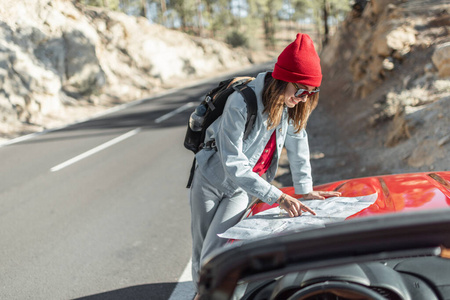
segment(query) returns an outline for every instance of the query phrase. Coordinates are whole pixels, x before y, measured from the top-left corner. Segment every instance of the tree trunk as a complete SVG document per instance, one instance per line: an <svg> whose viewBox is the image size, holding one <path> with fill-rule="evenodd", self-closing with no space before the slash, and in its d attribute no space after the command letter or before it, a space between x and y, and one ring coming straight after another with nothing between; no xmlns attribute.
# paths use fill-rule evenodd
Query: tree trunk
<svg viewBox="0 0 450 300"><path fill-rule="evenodd" d="M141 5L140 16L141 16L146 18L147 16L147 9L146 0L141 0Z"/></svg>
<svg viewBox="0 0 450 300"><path fill-rule="evenodd" d="M274 1L270 0L267 3L268 7L268 11L265 14L263 22L264 22L264 30L265 34L266 46L271 49L274 49L275 45L275 19L273 14L274 12L273 6L273 2Z"/></svg>
<svg viewBox="0 0 450 300"><path fill-rule="evenodd" d="M323 0L323 15L324 29L324 33L323 46L324 46L328 43L329 35L329 28L328 24L329 8L330 10L329 4L327 0Z"/></svg>
<svg viewBox="0 0 450 300"><path fill-rule="evenodd" d="M162 25L165 26L166 26L166 13L167 9L166 4L166 0L162 0L160 1L161 5L161 17Z"/></svg>
<svg viewBox="0 0 450 300"><path fill-rule="evenodd" d="M201 0L197 0L197 4L198 22L198 36L201 37L203 36L203 18L201 8Z"/></svg>
<svg viewBox="0 0 450 300"><path fill-rule="evenodd" d="M265 15L263 20L265 36L265 41L266 47L270 48L268 49L273 49L275 45L274 36L274 26L273 17L270 12Z"/></svg>

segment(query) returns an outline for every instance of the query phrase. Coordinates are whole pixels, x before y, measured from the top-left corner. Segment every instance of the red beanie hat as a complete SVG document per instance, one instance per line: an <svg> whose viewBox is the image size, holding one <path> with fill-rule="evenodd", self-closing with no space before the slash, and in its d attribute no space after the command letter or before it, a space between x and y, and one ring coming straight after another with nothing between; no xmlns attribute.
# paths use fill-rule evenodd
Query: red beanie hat
<svg viewBox="0 0 450 300"><path fill-rule="evenodd" d="M322 76L319 56L315 50L313 42L307 34L298 33L294 42L287 46L279 56L272 74L273 78L285 81L290 82L317 87L321 85Z"/></svg>

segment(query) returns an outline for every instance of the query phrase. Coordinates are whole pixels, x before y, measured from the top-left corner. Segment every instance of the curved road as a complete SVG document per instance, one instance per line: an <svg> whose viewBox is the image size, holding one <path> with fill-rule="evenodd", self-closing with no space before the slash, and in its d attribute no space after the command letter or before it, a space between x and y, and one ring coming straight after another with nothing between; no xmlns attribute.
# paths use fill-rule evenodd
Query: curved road
<svg viewBox="0 0 450 300"><path fill-rule="evenodd" d="M216 79L151 99L143 100L101 117L58 130L36 135L0 147L0 266L0 299L184 299L191 299L187 290L174 290L190 259L191 249L188 191L185 187L193 155L182 146L188 116L202 95L221 79ZM270 66L244 71L237 75L254 75ZM185 279L190 277L190 272L184 272Z"/></svg>

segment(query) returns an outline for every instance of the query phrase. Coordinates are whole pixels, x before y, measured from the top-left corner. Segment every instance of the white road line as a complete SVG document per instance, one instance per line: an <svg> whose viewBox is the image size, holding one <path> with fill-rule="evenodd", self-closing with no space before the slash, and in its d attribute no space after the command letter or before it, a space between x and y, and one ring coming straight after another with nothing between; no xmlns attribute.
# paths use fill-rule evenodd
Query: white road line
<svg viewBox="0 0 450 300"><path fill-rule="evenodd" d="M175 110L160 117L155 120L155 123L160 123L172 117L177 114L194 106L197 103L191 102L188 103L180 107Z"/></svg>
<svg viewBox="0 0 450 300"><path fill-rule="evenodd" d="M142 128L137 128L124 134L107 142L92 149L77 156L58 165L50 169L52 173L60 170L85 158L98 152L103 150L128 138L138 133L141 129Z"/></svg>
<svg viewBox="0 0 450 300"><path fill-rule="evenodd" d="M195 288L193 283L192 280L191 270L192 262L190 259L182 274L176 286L169 299L170 300L192 300L195 295Z"/></svg>

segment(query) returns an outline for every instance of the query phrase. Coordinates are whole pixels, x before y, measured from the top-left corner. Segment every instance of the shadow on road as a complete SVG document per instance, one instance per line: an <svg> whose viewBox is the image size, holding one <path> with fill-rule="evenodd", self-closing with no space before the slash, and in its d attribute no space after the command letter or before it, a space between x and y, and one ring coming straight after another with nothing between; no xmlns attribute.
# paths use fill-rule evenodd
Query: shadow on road
<svg viewBox="0 0 450 300"><path fill-rule="evenodd" d="M136 286L124 288L116 290L74 299L75 300L108 300L141 299L164 300L169 299L174 288L176 287L177 283L157 283L153 284L147 284Z"/></svg>

